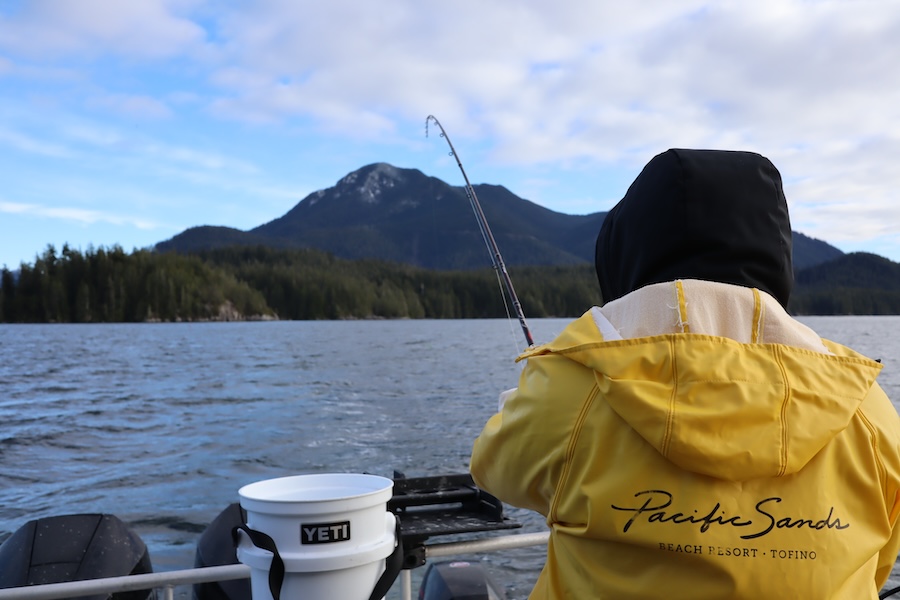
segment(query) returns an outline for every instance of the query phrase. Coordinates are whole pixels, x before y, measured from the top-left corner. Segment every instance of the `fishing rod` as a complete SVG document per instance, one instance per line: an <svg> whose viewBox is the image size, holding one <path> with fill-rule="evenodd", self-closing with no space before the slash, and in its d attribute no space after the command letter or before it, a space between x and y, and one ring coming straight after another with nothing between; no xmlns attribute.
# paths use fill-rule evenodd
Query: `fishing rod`
<svg viewBox="0 0 900 600"><path fill-rule="evenodd" d="M465 182L465 190L483 238L489 252L494 270L501 276L506 289L529 347L535 344L526 322L524 314L504 262L483 211L458 155L449 137L438 119L432 115L428 115L425 122L426 136L427 138L429 122L433 121L441 131L440 136L446 140L450 148L450 156L454 157Z"/></svg>

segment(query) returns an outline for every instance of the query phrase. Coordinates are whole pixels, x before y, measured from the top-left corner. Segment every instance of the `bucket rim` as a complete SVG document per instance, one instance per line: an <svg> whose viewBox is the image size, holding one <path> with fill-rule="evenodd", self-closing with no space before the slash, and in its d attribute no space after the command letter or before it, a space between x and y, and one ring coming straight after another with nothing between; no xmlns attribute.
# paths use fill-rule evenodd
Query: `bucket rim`
<svg viewBox="0 0 900 600"><path fill-rule="evenodd" d="M390 492L394 484L393 480L382 476L362 473L346 473L330 472L328 473L310 473L293 475L267 479L249 483L239 488L238 493L242 500L269 503L299 504L308 503L319 503L340 500L351 500L368 496ZM339 484L345 485L349 490L355 482L356 485L364 482L368 484L356 493L342 495L338 498L329 498L263 497L259 495L262 490L277 488L287 483L300 482L300 481Z"/></svg>

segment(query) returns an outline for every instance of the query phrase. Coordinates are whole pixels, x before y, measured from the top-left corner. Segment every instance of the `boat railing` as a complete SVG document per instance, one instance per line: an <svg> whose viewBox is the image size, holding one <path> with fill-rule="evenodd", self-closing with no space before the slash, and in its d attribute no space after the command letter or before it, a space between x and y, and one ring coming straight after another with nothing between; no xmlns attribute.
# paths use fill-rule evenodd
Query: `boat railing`
<svg viewBox="0 0 900 600"><path fill-rule="evenodd" d="M174 600L176 587L211 582L245 579L250 578L250 567L242 564L232 564L144 574L0 589L0 600L58 600L95 594L109 594L151 589L157 590L157 600ZM425 545L425 560L471 554L478 554L547 544L549 532L539 532L511 535L503 535L476 539ZM412 600L411 570L403 570L399 578L402 600Z"/></svg>

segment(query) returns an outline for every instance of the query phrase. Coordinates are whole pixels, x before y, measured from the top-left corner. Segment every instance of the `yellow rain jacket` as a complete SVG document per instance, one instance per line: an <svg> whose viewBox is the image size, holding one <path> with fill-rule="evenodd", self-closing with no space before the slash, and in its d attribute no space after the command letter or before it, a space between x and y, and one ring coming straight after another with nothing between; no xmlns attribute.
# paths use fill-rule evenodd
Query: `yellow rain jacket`
<svg viewBox="0 0 900 600"><path fill-rule="evenodd" d="M695 280L651 284L581 316L550 343L527 350L518 388L504 395L501 411L491 418L475 442L470 468L476 483L507 503L541 512L551 530L547 559L531 599L733 599L746 598L873 599L887 578L900 547L897 520L900 509L900 418L875 380L881 365L845 347L825 340L788 315L773 297L757 289Z"/></svg>

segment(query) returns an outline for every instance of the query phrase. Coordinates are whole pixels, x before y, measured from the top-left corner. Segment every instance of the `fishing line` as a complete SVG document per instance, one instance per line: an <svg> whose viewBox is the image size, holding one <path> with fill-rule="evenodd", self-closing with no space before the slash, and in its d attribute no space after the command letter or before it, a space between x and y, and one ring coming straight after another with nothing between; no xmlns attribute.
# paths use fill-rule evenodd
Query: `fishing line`
<svg viewBox="0 0 900 600"><path fill-rule="evenodd" d="M533 338L526 322L522 308L500 252L477 197L460 160L449 137L438 119L432 115L428 115L425 122L426 138L428 134L429 122L433 121L440 130L440 136L446 140L450 148L450 156L454 157L465 182L465 190L471 206L475 214L480 232L490 254L493 267L499 279L501 278L513 307L525 337L528 346L534 345ZM504 304L506 307L506 296L504 295ZM509 315L508 305L507 314Z"/></svg>

